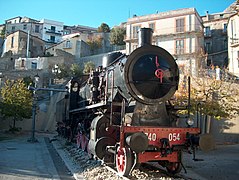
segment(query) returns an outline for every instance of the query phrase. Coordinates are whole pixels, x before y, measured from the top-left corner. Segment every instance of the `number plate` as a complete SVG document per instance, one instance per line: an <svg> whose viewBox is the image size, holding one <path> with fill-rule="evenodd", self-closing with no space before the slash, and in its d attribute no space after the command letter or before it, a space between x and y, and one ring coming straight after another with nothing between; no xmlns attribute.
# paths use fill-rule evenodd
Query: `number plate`
<svg viewBox="0 0 239 180"><path fill-rule="evenodd" d="M180 133L169 133L168 137L169 141L180 141L181 137L180 139Z"/></svg>
<svg viewBox="0 0 239 180"><path fill-rule="evenodd" d="M156 141L157 139L157 134L155 133L145 133L147 136L150 142L151 141Z"/></svg>

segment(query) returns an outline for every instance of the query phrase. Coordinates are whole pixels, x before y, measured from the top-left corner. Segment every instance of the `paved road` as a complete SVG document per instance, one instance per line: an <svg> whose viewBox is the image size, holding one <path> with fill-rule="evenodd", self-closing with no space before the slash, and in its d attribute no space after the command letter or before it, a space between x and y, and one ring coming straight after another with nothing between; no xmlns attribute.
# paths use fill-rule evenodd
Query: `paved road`
<svg viewBox="0 0 239 180"><path fill-rule="evenodd" d="M74 179L65 165L61 159L56 152L51 143L49 143L47 138L41 135L37 137L39 143L31 143L27 142L28 136L23 136L11 139L4 140L0 141L0 179L9 180L41 180L56 179L54 180L63 179L70 180Z"/></svg>
<svg viewBox="0 0 239 180"><path fill-rule="evenodd" d="M211 151L206 153L201 151L199 151L196 157L197 158L199 159L203 159L203 161L193 161L192 158L186 157L184 157L184 164L187 170L188 170L188 174L181 173L192 179L209 180L234 180L239 179L239 144L235 144L237 145L217 145L215 149Z"/></svg>

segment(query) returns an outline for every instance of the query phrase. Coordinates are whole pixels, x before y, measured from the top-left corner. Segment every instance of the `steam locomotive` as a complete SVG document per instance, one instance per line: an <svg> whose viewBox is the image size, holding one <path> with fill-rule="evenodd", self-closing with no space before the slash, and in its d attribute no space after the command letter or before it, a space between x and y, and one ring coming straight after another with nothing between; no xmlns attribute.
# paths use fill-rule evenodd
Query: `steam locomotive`
<svg viewBox="0 0 239 180"><path fill-rule="evenodd" d="M176 112L179 108L172 105L170 101L178 87L179 79L179 69L172 55L162 48L152 45L152 30L148 28L141 28L138 33L139 35L139 47L128 56L118 52L109 54L103 58L103 65L97 68L91 72L89 77L84 81L74 78L71 80L70 85L69 123L73 133L76 137L79 146L97 158L109 164L114 164L117 170L120 175L129 175L136 164L153 161L158 163L167 169L168 172L174 174L180 172L183 166L182 161L182 151L192 149L194 150L198 143L199 128L189 126L182 128L177 127L175 122L177 121L178 117Z"/></svg>

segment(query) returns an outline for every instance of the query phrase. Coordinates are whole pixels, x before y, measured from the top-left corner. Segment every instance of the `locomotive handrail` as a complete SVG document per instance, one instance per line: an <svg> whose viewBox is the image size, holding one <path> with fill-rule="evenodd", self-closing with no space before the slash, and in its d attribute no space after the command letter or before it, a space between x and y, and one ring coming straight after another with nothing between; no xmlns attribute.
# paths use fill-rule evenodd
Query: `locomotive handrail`
<svg viewBox="0 0 239 180"><path fill-rule="evenodd" d="M138 80L136 81L129 81L129 83L133 83L131 82L135 83L140 82L145 82L146 80ZM166 82L162 83L159 84L165 84L169 85L173 84L173 85L178 83L173 82L171 83L164 83ZM157 80L147 80L148 83L149 82L155 82L153 81L157 82L161 82Z"/></svg>
<svg viewBox="0 0 239 180"><path fill-rule="evenodd" d="M50 91L61 92L65 92L69 93L68 89L61 89L47 88L37 88L30 86L28 86L28 90L35 91Z"/></svg>
<svg viewBox="0 0 239 180"><path fill-rule="evenodd" d="M114 68L112 71L111 69L112 75L111 90L111 105L110 120L110 125L112 125L113 113L113 103L114 89Z"/></svg>

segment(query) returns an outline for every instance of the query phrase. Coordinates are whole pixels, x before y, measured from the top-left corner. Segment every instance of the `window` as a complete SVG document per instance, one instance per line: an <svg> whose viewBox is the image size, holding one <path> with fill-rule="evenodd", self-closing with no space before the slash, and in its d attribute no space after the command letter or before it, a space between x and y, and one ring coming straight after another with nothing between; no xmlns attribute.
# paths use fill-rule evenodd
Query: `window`
<svg viewBox="0 0 239 180"><path fill-rule="evenodd" d="M184 32L185 30L184 31L185 26L185 22L184 18L179 18L181 19L176 19L176 32Z"/></svg>
<svg viewBox="0 0 239 180"><path fill-rule="evenodd" d="M15 47L14 46L14 37L12 37L11 40L11 48Z"/></svg>
<svg viewBox="0 0 239 180"><path fill-rule="evenodd" d="M228 42L227 39L225 39L223 45L223 49L226 50L227 50L228 46Z"/></svg>
<svg viewBox="0 0 239 180"><path fill-rule="evenodd" d="M155 23L150 23L149 25L149 29L150 27L153 31L154 33L155 29Z"/></svg>
<svg viewBox="0 0 239 180"><path fill-rule="evenodd" d="M65 46L67 48L71 48L71 42L68 40L67 39Z"/></svg>
<svg viewBox="0 0 239 180"><path fill-rule="evenodd" d="M208 27L205 27L204 31L204 35L208 37L209 36L211 36L211 33L210 26L206 26Z"/></svg>
<svg viewBox="0 0 239 180"><path fill-rule="evenodd" d="M140 26L133 26L133 32L132 30L133 35L132 33L133 38L137 38L139 36L137 35L139 28L140 30Z"/></svg>
<svg viewBox="0 0 239 180"><path fill-rule="evenodd" d="M40 30L39 25L35 25L35 33L39 33L40 32L39 28Z"/></svg>
<svg viewBox="0 0 239 180"><path fill-rule="evenodd" d="M206 42L205 45L205 49L207 53L211 53L211 42Z"/></svg>
<svg viewBox="0 0 239 180"><path fill-rule="evenodd" d="M66 35L70 34L70 32L68 31L64 31L63 34Z"/></svg>
<svg viewBox="0 0 239 180"><path fill-rule="evenodd" d="M23 26L23 30L26 30L27 29L27 25L25 23Z"/></svg>
<svg viewBox="0 0 239 180"><path fill-rule="evenodd" d="M55 42L55 36L50 36L50 40L51 42Z"/></svg>
<svg viewBox="0 0 239 180"><path fill-rule="evenodd" d="M31 65L31 69L37 69L37 63L36 62L32 62Z"/></svg>
<svg viewBox="0 0 239 180"><path fill-rule="evenodd" d="M223 27L223 33L227 33L227 24L224 24Z"/></svg>
<svg viewBox="0 0 239 180"><path fill-rule="evenodd" d="M54 32L55 32L56 28L55 26L51 26L51 31Z"/></svg>
<svg viewBox="0 0 239 180"><path fill-rule="evenodd" d="M21 67L25 67L25 60L23 58L21 61Z"/></svg>
<svg viewBox="0 0 239 180"><path fill-rule="evenodd" d="M15 26L12 26L12 31L15 31Z"/></svg>
<svg viewBox="0 0 239 180"><path fill-rule="evenodd" d="M180 40L176 40L176 54L183 54L184 52L184 40L182 39Z"/></svg>

